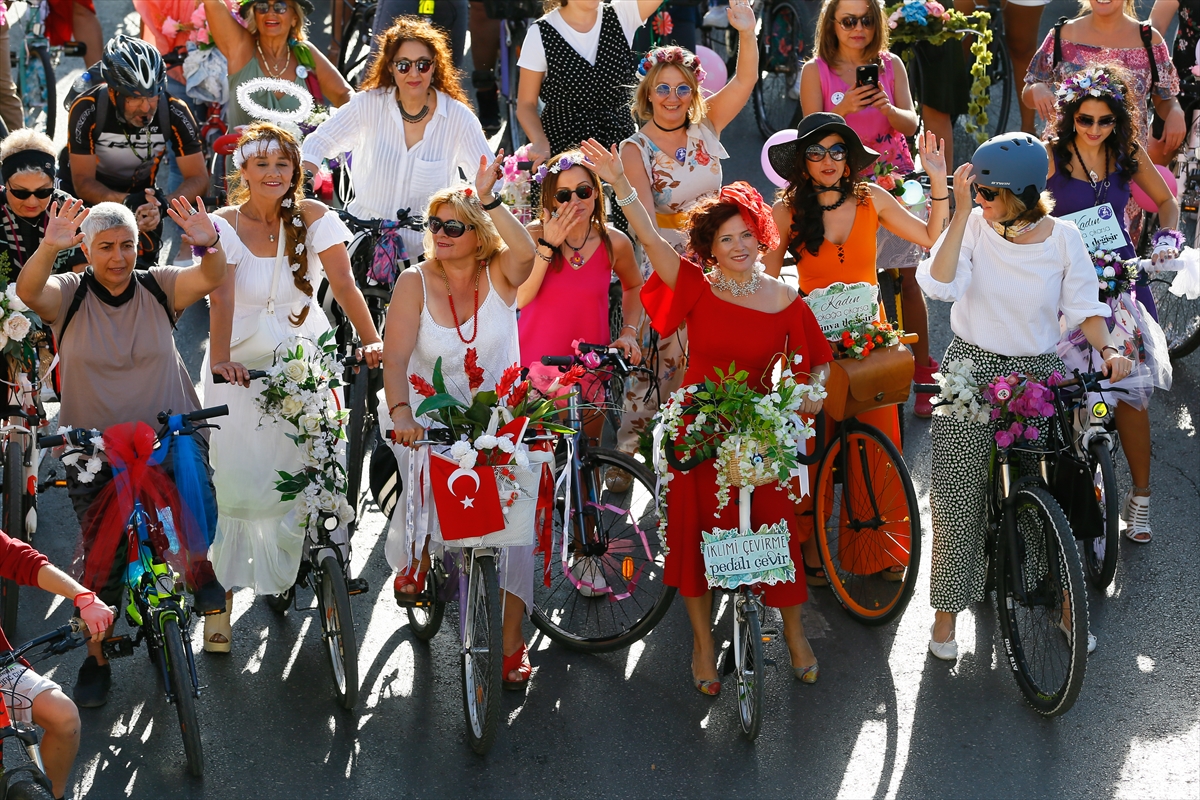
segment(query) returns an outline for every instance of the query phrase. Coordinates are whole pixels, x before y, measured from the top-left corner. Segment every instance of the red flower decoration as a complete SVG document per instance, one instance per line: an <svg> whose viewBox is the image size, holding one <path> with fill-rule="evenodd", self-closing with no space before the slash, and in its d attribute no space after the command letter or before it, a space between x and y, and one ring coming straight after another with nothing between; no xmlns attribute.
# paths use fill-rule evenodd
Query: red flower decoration
<svg viewBox="0 0 1200 800"><path fill-rule="evenodd" d="M468 348L465 355L464 364L465 371L467 376L469 389L473 391L481 387L484 381L484 370L478 365L477 352L474 348Z"/></svg>
<svg viewBox="0 0 1200 800"><path fill-rule="evenodd" d="M673 32L673 22L670 14L666 11L662 11L655 15L651 24L653 32L663 37Z"/></svg>
<svg viewBox="0 0 1200 800"><path fill-rule="evenodd" d="M430 397L436 394L435 388L418 374L414 373L409 376L410 383L416 392L425 397Z"/></svg>
<svg viewBox="0 0 1200 800"><path fill-rule="evenodd" d="M502 375L501 379L497 386L496 390L498 398L504 398L514 386L521 373L521 368L519 364L514 364L506 369Z"/></svg>
<svg viewBox="0 0 1200 800"><path fill-rule="evenodd" d="M586 371L583 365L577 364L567 370L558 380L559 386L563 388L567 388L577 383L582 378Z"/></svg>
<svg viewBox="0 0 1200 800"><path fill-rule="evenodd" d="M517 385L512 391L508 399L508 404L510 408L515 408L521 404L525 398L528 392L531 383L527 380Z"/></svg>

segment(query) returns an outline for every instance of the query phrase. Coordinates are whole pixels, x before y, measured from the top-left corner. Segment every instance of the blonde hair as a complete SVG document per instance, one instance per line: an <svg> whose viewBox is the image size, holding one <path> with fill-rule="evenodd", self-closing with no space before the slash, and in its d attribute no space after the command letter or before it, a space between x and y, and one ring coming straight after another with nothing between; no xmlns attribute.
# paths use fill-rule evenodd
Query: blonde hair
<svg viewBox="0 0 1200 800"><path fill-rule="evenodd" d="M31 128L21 128L12 132L0 142L0 162L18 152L31 151L39 151L57 158L57 153L53 141L43 133Z"/></svg>
<svg viewBox="0 0 1200 800"><path fill-rule="evenodd" d="M505 245L488 213L483 210L474 189L460 187L440 190L431 196L427 208L426 218L436 216L435 211L444 205L452 209L457 219L465 224L473 227L477 240L476 260L489 260L497 255ZM423 237L423 248L428 255L436 253L432 232L427 227ZM437 260L431 257L429 261Z"/></svg>
<svg viewBox="0 0 1200 800"><path fill-rule="evenodd" d="M816 56L831 66L837 64L840 45L836 31L836 13L841 0L825 0L820 11L816 28L817 33ZM880 59L880 55L888 49L888 28L881 0L865 0L868 7L868 14L874 21L873 34L864 51L868 63L877 63Z"/></svg>
<svg viewBox="0 0 1200 800"><path fill-rule="evenodd" d="M308 20L302 8L294 0L290 0L289 5L296 19L290 31L290 38L300 42L308 42ZM245 18L247 31L257 37L258 31L254 13L252 8Z"/></svg>
<svg viewBox="0 0 1200 800"><path fill-rule="evenodd" d="M631 111L636 118L647 122L653 118L653 110L650 94L659 83L661 73L668 67L676 67L683 76L685 82L692 90L687 117L689 122L697 124L703 120L707 113L707 103L700 90L699 82L694 70L679 62L661 62L652 66L638 84L631 102Z"/></svg>
<svg viewBox="0 0 1200 800"><path fill-rule="evenodd" d="M1052 194L1047 191L1042 191L1034 208L1028 208L1024 202L1008 188L997 188L999 193L995 202L1004 209L1003 219L1012 222L1036 222L1049 215L1053 209L1055 204Z"/></svg>

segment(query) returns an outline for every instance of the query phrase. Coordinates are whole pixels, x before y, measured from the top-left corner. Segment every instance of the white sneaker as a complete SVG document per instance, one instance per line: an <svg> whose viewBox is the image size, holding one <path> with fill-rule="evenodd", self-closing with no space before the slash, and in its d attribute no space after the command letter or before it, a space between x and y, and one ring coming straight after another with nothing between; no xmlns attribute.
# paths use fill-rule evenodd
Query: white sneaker
<svg viewBox="0 0 1200 800"><path fill-rule="evenodd" d="M727 9L728 5L716 5L709 9L704 16L701 25L703 27L724 29L729 27Z"/></svg>
<svg viewBox="0 0 1200 800"><path fill-rule="evenodd" d="M945 642L937 642L933 637L934 626L931 625L930 634L930 638L928 646L930 652L937 658L946 661L956 661L958 656L957 643L953 638Z"/></svg>
<svg viewBox="0 0 1200 800"><path fill-rule="evenodd" d="M596 597L607 593L607 583L601 566L595 557L585 557L576 561L571 567L572 574L580 583L577 589L580 594L585 597Z"/></svg>
<svg viewBox="0 0 1200 800"><path fill-rule="evenodd" d="M1126 538L1141 545L1151 542L1152 534L1149 522L1149 512L1150 498L1146 496L1137 496L1131 488L1126 494L1122 508L1121 517Z"/></svg>
<svg viewBox="0 0 1200 800"><path fill-rule="evenodd" d="M1094 652L1097 647L1097 639L1095 635L1089 632L1088 634L1087 649L1087 653L1090 654ZM1068 642L1072 633L1061 620L1058 626L1068 640Z"/></svg>

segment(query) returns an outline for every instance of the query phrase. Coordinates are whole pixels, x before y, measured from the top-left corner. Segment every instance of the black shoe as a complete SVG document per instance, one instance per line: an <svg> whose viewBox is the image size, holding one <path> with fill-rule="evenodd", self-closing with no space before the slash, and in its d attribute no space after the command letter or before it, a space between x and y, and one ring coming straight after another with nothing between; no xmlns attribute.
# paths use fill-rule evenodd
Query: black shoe
<svg viewBox="0 0 1200 800"><path fill-rule="evenodd" d="M106 704L112 681L110 664L99 665L95 656L88 656L80 668L74 690L74 700L77 706L84 708L97 708Z"/></svg>
<svg viewBox="0 0 1200 800"><path fill-rule="evenodd" d="M195 611L202 616L226 612L226 591L217 579L213 579L193 592Z"/></svg>

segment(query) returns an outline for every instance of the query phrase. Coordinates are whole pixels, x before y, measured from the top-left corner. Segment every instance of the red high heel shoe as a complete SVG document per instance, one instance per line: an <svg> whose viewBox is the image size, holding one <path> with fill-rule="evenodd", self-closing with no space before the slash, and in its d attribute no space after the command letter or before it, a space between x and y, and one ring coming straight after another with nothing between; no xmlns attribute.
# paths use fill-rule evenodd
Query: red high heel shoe
<svg viewBox="0 0 1200 800"><path fill-rule="evenodd" d="M502 665L503 679L502 684L504 689L517 691L523 690L530 680L532 673L532 666L528 657L528 653L525 643L520 648L510 655L503 657ZM510 681L508 677L510 673L516 671L522 678L517 681Z"/></svg>
<svg viewBox="0 0 1200 800"><path fill-rule="evenodd" d="M425 590L427 571L418 572L418 564L414 563L397 574L394 583L394 593L397 603L401 605L413 605L415 601ZM406 592L402 590L409 586L415 586L415 592Z"/></svg>

